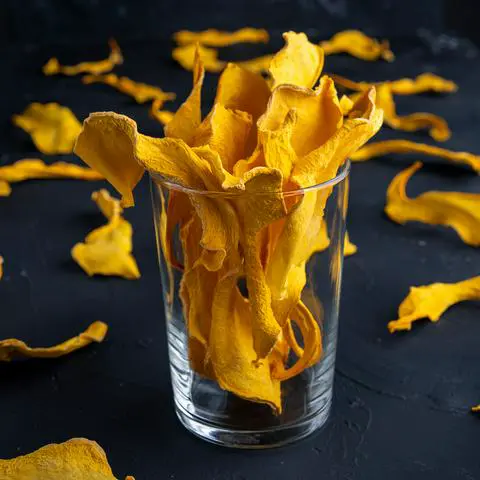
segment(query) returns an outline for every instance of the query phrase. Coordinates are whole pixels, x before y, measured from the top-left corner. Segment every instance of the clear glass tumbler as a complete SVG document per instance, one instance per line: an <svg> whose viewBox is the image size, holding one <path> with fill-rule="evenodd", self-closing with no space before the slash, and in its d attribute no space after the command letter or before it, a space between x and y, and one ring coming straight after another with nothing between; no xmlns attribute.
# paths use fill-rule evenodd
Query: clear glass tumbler
<svg viewBox="0 0 480 480"><path fill-rule="evenodd" d="M279 446L299 440L321 427L327 420L332 400L348 189L349 161L340 168L336 177L324 183L300 190L268 193L251 190L232 193L189 190L151 175L152 198L165 310L171 376L176 412L182 424L194 434L213 443L238 448L263 448Z"/></svg>

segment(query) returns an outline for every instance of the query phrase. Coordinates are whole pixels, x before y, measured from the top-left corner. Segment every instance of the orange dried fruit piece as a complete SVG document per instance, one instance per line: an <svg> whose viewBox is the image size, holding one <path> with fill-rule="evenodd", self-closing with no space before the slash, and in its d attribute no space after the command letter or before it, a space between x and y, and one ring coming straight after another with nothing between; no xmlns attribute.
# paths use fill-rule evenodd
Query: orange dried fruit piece
<svg viewBox="0 0 480 480"><path fill-rule="evenodd" d="M478 276L455 283L434 283L429 285L417 287L411 287L408 295L403 301L399 307L397 320L389 322L388 327L390 333L405 330L411 330L413 322L420 319L427 318L433 322L437 322L445 311L459 302L475 300L480 300L480 276Z"/></svg>
<svg viewBox="0 0 480 480"><path fill-rule="evenodd" d="M203 63L205 70L209 72L216 73L221 72L226 66L227 62L218 59L218 51L217 49L205 47L197 44L187 44L173 49L172 54L172 58L176 61L186 70L191 71L194 69L195 59L195 55L197 51Z"/></svg>
<svg viewBox="0 0 480 480"><path fill-rule="evenodd" d="M82 128L80 123L72 111L68 108L55 103L42 104L38 103L31 103L21 115L15 115L11 118L14 124L30 134L35 145L40 152L47 154L65 154L72 153L76 139Z"/></svg>
<svg viewBox="0 0 480 480"><path fill-rule="evenodd" d="M269 40L269 35L267 31L263 29L246 27L232 32L222 31L214 29L209 29L199 32L195 32L184 30L175 33L173 36L174 41L180 45L193 44L197 43L212 47L223 47L233 45L237 43L267 43Z"/></svg>
<svg viewBox="0 0 480 480"><path fill-rule="evenodd" d="M422 167L421 162L417 162L410 167L399 173L390 184L387 191L387 202L385 208L385 212L390 219L402 225L409 221L417 221L432 225L441 225L453 228L467 245L480 247L480 194L458 192L430 191L421 194L414 198L409 198L406 193L406 185L411 176Z"/></svg>
<svg viewBox="0 0 480 480"><path fill-rule="evenodd" d="M323 48L325 55L329 55L341 53L346 53L357 58L368 61L374 61L381 58L389 62L393 61L395 57L393 53L390 49L389 43L386 39L380 42L376 39L368 36L362 32L357 30L346 30L338 33L328 40L320 42L320 46Z"/></svg>
<svg viewBox="0 0 480 480"><path fill-rule="evenodd" d="M105 452L96 442L82 438L74 438L60 444L49 444L29 454L6 460L0 460L0 478L7 480L33 479L38 480L116 480L109 465ZM127 476L124 480L135 480L132 476Z"/></svg>
<svg viewBox="0 0 480 480"><path fill-rule="evenodd" d="M421 143L403 140L388 140L370 143L354 152L350 157L352 162L361 162L369 160L376 157L388 155L394 153L416 153L431 156L436 156L460 164L464 164L469 166L480 174L480 156L465 152L456 152L439 147Z"/></svg>
<svg viewBox="0 0 480 480"><path fill-rule="evenodd" d="M274 57L274 54L268 54L261 56L246 60L235 62L238 66L248 70L255 73L262 73L267 72L270 66L271 62Z"/></svg>
<svg viewBox="0 0 480 480"><path fill-rule="evenodd" d="M86 75L81 79L84 84L102 83L111 86L124 93L134 98L137 103L141 104L153 100L160 101L162 105L166 101L175 100L176 94L172 92L164 92L161 88L144 83L134 81L125 76L119 77L115 74L112 73L104 75Z"/></svg>
<svg viewBox="0 0 480 480"><path fill-rule="evenodd" d="M0 180L0 197L6 197L10 195L11 193L11 188L8 182L6 182L2 180Z"/></svg>
<svg viewBox="0 0 480 480"><path fill-rule="evenodd" d="M176 113L166 110L162 110L163 101L159 100L153 100L150 110L150 116L156 120L163 125L167 125L174 117Z"/></svg>
<svg viewBox="0 0 480 480"><path fill-rule="evenodd" d="M87 236L84 243L77 243L72 249L71 253L73 258L86 273L90 276L97 274L122 276L127 279L139 279L140 275L137 264L132 254L132 226L121 215L123 210L120 205L120 201L110 196L107 190L103 189L92 194L92 199L108 220L107 224L92 231Z"/></svg>
<svg viewBox="0 0 480 480"><path fill-rule="evenodd" d="M109 40L110 54L108 58L100 61L82 62L76 65L70 66L62 66L56 58L51 58L42 68L44 74L48 76L58 74L70 76L87 73L97 75L106 73L111 71L115 66L123 63L123 57L120 48L115 40Z"/></svg>
<svg viewBox="0 0 480 480"><path fill-rule="evenodd" d="M63 356L89 345L93 342L100 343L104 340L108 330L108 326L102 322L98 321L91 324L88 329L77 336L70 339L55 346L49 347L34 348L30 347L22 341L15 339L0 340L0 361L4 361L8 362L17 357L34 358L55 358ZM1 471L1 460L0 462L0 473Z"/></svg>

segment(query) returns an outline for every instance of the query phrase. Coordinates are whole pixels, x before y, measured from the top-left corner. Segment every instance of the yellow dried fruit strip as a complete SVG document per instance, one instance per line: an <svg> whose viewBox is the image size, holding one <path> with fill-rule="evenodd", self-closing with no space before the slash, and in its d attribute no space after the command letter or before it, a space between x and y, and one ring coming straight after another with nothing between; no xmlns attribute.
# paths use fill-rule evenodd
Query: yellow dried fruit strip
<svg viewBox="0 0 480 480"><path fill-rule="evenodd" d="M86 73L94 74L96 75L110 72L115 66L123 63L123 57L120 48L114 39L110 39L109 44L111 52L108 58L100 61L84 62L71 66L62 66L56 58L51 58L42 68L44 74L48 76L57 74L61 74L69 76Z"/></svg>
<svg viewBox="0 0 480 480"><path fill-rule="evenodd" d="M133 97L137 103L142 104L148 101L155 100L159 109L165 101L175 100L176 94L172 92L164 92L161 88L151 85L139 82L136 82L125 76L119 77L115 74L111 73L106 75L86 75L81 79L84 84L102 83L113 87L121 92Z"/></svg>
<svg viewBox="0 0 480 480"><path fill-rule="evenodd" d="M416 153L431 156L436 156L460 164L465 164L469 166L475 171L480 173L480 156L465 152L457 152L445 149L440 147L414 142L407 140L385 140L387 141L372 142L361 148L352 154L350 158L352 162L361 162L369 160L376 157L388 155L394 153Z"/></svg>
<svg viewBox="0 0 480 480"><path fill-rule="evenodd" d="M6 182L2 180L0 180L0 197L5 197L10 195L11 193L11 188L8 182Z"/></svg>
<svg viewBox="0 0 480 480"><path fill-rule="evenodd" d="M86 331L62 343L52 347L32 348L28 346L22 341L15 339L0 340L0 361L4 361L8 362L17 357L36 358L55 358L63 356L86 346L93 342L100 343L105 339L108 327L105 323L98 321L91 324ZM1 460L0 462L0 473L1 471Z"/></svg>
<svg viewBox="0 0 480 480"><path fill-rule="evenodd" d="M132 254L132 225L121 216L123 210L120 205L120 201L110 196L107 190L103 189L92 194L92 198L108 220L107 224L96 229L89 233L85 239L85 243L77 243L71 250L72 257L89 276L97 274L121 276L128 279L139 279L140 275L137 264Z"/></svg>
<svg viewBox="0 0 480 480"><path fill-rule="evenodd" d="M198 44L214 47L220 47L229 46L238 43L267 43L269 40L269 35L266 30L247 27L232 32L222 31L211 29L199 32L195 32L184 30L175 33L173 36L174 41L180 45L200 43Z"/></svg>
<svg viewBox="0 0 480 480"><path fill-rule="evenodd" d="M410 330L413 322L420 319L427 318L433 322L437 322L445 311L455 304L463 301L476 300L480 300L480 275L457 283L434 283L429 285L417 287L411 287L408 295L403 301L399 307L397 320L389 322L388 327L390 333L403 330Z"/></svg>
<svg viewBox="0 0 480 480"><path fill-rule="evenodd" d="M0 460L0 478L7 480L94 480L116 480L109 465L105 452L96 442L82 438L74 438L60 444L49 444L29 454L6 460ZM136 480L131 476L127 476L124 480Z"/></svg>
<svg viewBox="0 0 480 480"><path fill-rule="evenodd" d="M14 124L30 134L35 145L40 152L47 154L65 154L72 153L76 139L82 128L80 123L72 111L68 108L55 103L42 104L38 103L31 103L21 115L14 115L11 120Z"/></svg>
<svg viewBox="0 0 480 480"><path fill-rule="evenodd" d="M409 221L417 221L428 224L448 226L454 229L465 243L476 247L480 246L480 194L458 192L430 191L421 194L414 198L409 198L406 193L406 185L411 176L422 167L422 162L417 162L410 167L401 172L393 179L388 188L385 212L390 219L398 223L403 224Z"/></svg>
<svg viewBox="0 0 480 480"><path fill-rule="evenodd" d="M200 45L190 44L174 48L172 52L172 58L176 61L186 70L193 71L195 63L195 55L197 51L199 55L206 71L214 73L221 72L228 63L218 59L218 50Z"/></svg>
<svg viewBox="0 0 480 480"><path fill-rule="evenodd" d="M421 129L428 128L430 136L437 141L447 141L451 136L451 132L445 119L430 113L415 113L403 116L398 116L396 112L396 107L390 87L386 84L382 84L377 87L377 106L383 109L384 113L384 122L392 128L399 130L410 132L416 131Z"/></svg>
<svg viewBox="0 0 480 480"><path fill-rule="evenodd" d="M153 100L150 110L150 116L159 122L163 125L167 125L174 117L176 113L166 110L162 110L163 101L159 100Z"/></svg>
<svg viewBox="0 0 480 480"><path fill-rule="evenodd" d="M331 77L336 84L348 89L356 91L363 91L367 90L373 86L384 85L388 86L392 94L399 95L414 95L428 92L443 93L450 93L455 92L459 89L456 83L429 72L418 75L416 78L402 78L397 80L378 82L356 82L336 74L332 74Z"/></svg>
<svg viewBox="0 0 480 480"><path fill-rule="evenodd" d="M346 30L338 33L328 40L320 42L320 46L323 48L325 55L329 55L341 53L347 53L350 55L366 61L374 61L381 58L391 63L396 58L390 48L388 40L379 41L366 35L362 32L357 30Z"/></svg>

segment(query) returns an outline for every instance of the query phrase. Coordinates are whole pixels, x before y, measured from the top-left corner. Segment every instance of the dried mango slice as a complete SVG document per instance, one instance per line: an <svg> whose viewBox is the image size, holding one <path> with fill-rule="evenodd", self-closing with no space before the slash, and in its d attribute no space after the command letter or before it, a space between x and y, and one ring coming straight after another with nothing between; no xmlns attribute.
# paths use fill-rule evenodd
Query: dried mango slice
<svg viewBox="0 0 480 480"><path fill-rule="evenodd" d="M137 103L142 104L148 101L155 100L163 104L166 101L175 100L176 94L172 92L164 92L161 88L151 85L139 82L136 82L125 76L119 77L115 74L111 73L106 75L87 75L82 78L82 82L85 84L101 83L111 86L124 93L134 98Z"/></svg>
<svg viewBox="0 0 480 480"><path fill-rule="evenodd" d="M10 195L11 193L11 188L8 182L6 182L2 180L0 180L0 197L5 197Z"/></svg>
<svg viewBox="0 0 480 480"><path fill-rule="evenodd" d="M404 116L398 116L396 112L396 108L392 93L388 85L384 84L377 87L377 106L383 109L384 113L384 122L392 128L399 130L410 132L428 128L430 136L437 141L447 141L451 136L451 132L445 119L430 113L415 113Z"/></svg>
<svg viewBox="0 0 480 480"><path fill-rule="evenodd" d="M172 58L186 70L190 71L194 70L196 51L198 53L203 63L205 70L212 73L217 73L222 71L228 63L218 59L218 49L210 48L197 44L188 44L186 45L174 48L172 52Z"/></svg>
<svg viewBox="0 0 480 480"><path fill-rule="evenodd" d="M366 35L362 32L357 30L346 30L338 33L328 40L320 42L320 46L323 48L325 55L329 55L341 53L346 53L357 58L368 61L374 61L381 58L389 62L393 61L395 57L393 53L390 49L389 42L386 40L379 41Z"/></svg>
<svg viewBox="0 0 480 480"><path fill-rule="evenodd" d="M268 72L271 63L274 56L273 54L268 54L263 56L257 57L247 60L236 62L238 66L248 70L255 73L261 73Z"/></svg>
<svg viewBox="0 0 480 480"><path fill-rule="evenodd" d="M403 330L410 330L413 322L420 319L427 318L433 322L437 322L445 311L455 304L463 301L476 300L480 300L480 275L457 283L434 283L429 285L417 287L411 287L408 295L403 301L399 307L397 320L389 322L388 327L390 333Z"/></svg>
<svg viewBox="0 0 480 480"><path fill-rule="evenodd" d="M65 154L72 153L76 139L81 130L81 124L71 110L56 103L41 104L39 103L31 103L21 115L15 115L11 118L14 124L30 134L35 145L40 152L47 154Z"/></svg>
<svg viewBox="0 0 480 480"><path fill-rule="evenodd" d="M289 84L301 87L312 88L316 83L322 71L324 62L323 51L316 45L309 42L307 36L303 33L297 33L290 31L283 34L286 45L273 57L269 66L269 73L272 79L272 89L282 84Z"/></svg>
<svg viewBox="0 0 480 480"><path fill-rule="evenodd" d="M159 122L163 125L167 125L174 117L176 113L166 110L161 110L163 102L160 100L153 100L150 110L150 116Z"/></svg>
<svg viewBox="0 0 480 480"><path fill-rule="evenodd" d="M71 66L61 66L56 58L51 58L43 67L43 73L48 76L57 74L59 73L64 75L71 76L79 74L88 73L96 75L110 72L115 66L123 63L123 57L120 48L114 39L110 39L109 44L111 52L108 58L100 61L84 62Z"/></svg>
<svg viewBox="0 0 480 480"><path fill-rule="evenodd" d="M431 156L436 156L460 164L465 164L469 166L475 171L480 173L480 156L465 152L456 152L439 147L405 140L387 140L385 141L373 142L359 149L355 152L351 154L350 158L352 162L361 162L369 160L376 157L388 155L394 153L416 153Z"/></svg>
<svg viewBox="0 0 480 480"><path fill-rule="evenodd" d="M421 162L417 162L410 167L399 173L390 184L387 191L387 200L385 211L389 218L398 223L403 224L409 221L417 221L428 224L448 226L454 229L465 243L476 247L480 246L480 194L456 192L428 191L414 198L409 198L406 193L406 185L411 176L422 167Z"/></svg>
<svg viewBox="0 0 480 480"><path fill-rule="evenodd" d="M211 29L199 32L195 32L184 30L175 33L173 36L174 41L181 45L196 43L203 45L214 47L223 47L233 45L237 43L267 43L269 40L269 35L266 30L247 27L232 32L222 31Z"/></svg>
<svg viewBox="0 0 480 480"><path fill-rule="evenodd" d="M403 78L396 80L380 82L356 82L341 76L332 74L331 76L335 83L345 88L356 91L365 91L373 86L384 85L388 85L392 94L399 95L412 95L430 92L441 93L452 93L457 91L458 87L456 83L429 72L418 75L416 78Z"/></svg>
<svg viewBox="0 0 480 480"><path fill-rule="evenodd" d="M49 444L32 453L9 460L0 460L0 478L7 480L23 479L48 480L116 480L109 465L105 452L96 442L82 438L74 438L60 444ZM135 480L132 476L127 476L124 480Z"/></svg>
<svg viewBox="0 0 480 480"><path fill-rule="evenodd" d="M107 325L102 322L98 321L91 324L86 331L62 343L52 347L38 348L32 348L28 346L22 341L15 339L0 340L0 361L10 361L14 358L18 357L35 358L55 358L63 356L86 346L93 342L100 343L104 340L108 329ZM1 460L0 462L0 473L1 471Z"/></svg>
<svg viewBox="0 0 480 480"><path fill-rule="evenodd" d="M139 279L140 275L137 264L132 254L132 225L120 216L123 210L120 205L120 201L111 197L107 190L103 189L92 194L92 199L108 220L107 224L96 229L89 233L85 239L85 243L77 243L72 249L71 253L73 258L86 273L90 276L97 274L104 275L115 275L130 279Z"/></svg>

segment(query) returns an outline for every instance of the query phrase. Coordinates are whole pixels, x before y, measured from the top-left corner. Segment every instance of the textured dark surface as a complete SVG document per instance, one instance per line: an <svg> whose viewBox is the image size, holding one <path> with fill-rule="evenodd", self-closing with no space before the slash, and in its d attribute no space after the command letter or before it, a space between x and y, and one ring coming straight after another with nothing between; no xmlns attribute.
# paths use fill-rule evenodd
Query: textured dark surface
<svg viewBox="0 0 480 480"><path fill-rule="evenodd" d="M480 421L468 409L480 401L480 306L474 302L453 307L437 325L419 321L411 333L389 336L386 327L411 285L460 280L480 273L480 252L463 244L452 231L415 224L402 227L388 221L383 213L386 186L395 174L415 159L408 156L396 156L353 166L349 224L350 235L360 252L345 262L334 409L329 423L319 434L288 449L260 452L238 452L211 446L189 435L175 419L170 389L159 276L157 270L148 183L144 180L136 193L137 207L125 214L134 225L134 252L143 275L139 281L87 277L70 259L69 248L104 221L89 198L92 191L104 184L69 181L39 181L14 185L12 196L0 200L0 252L5 258L5 277L0 283L0 338L15 336L36 345L49 345L79 332L97 318L110 324L107 341L58 360L20 362L0 365L0 459L31 451L45 444L82 436L98 441L105 448L117 477L132 474L139 480L176 479L260 480L377 479L480 479L478 448ZM104 55L106 50L104 42L83 45L3 48L1 85L0 134L1 164L37 154L28 136L11 125L9 118L32 101L57 101L72 108L81 119L94 110L111 109L134 116L147 134L160 134L161 128L148 118L147 109L103 85L83 86L79 78L43 77L38 69L53 53L66 63ZM394 43L399 55L395 64L369 64L346 57L328 58L326 69L358 79L377 80L434 71L460 83L457 95L399 98L398 112L430 111L447 116L454 133L448 147L480 152L480 100L477 81L480 68L475 48L462 41L426 43L416 36ZM118 71L139 80L156 83L184 98L191 83L190 75L169 61L170 42L159 40L124 42L126 64ZM431 188L480 192L479 179L472 171L427 158L425 167L408 185L411 195ZM246 57L262 50L253 46L227 50L226 54ZM406 136L386 129L380 137L399 138ZM208 87L210 98L215 78L209 75ZM407 137L430 142L425 134Z"/></svg>

